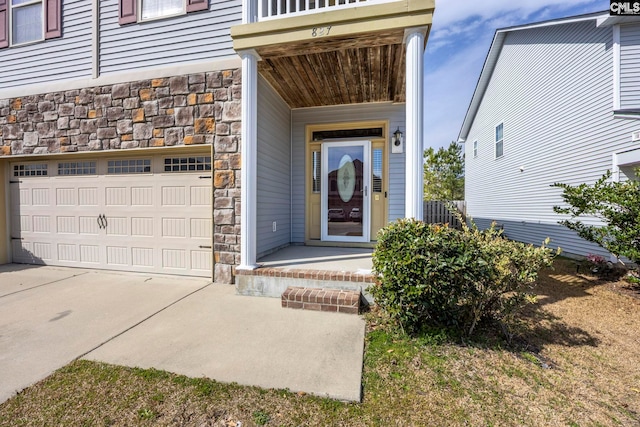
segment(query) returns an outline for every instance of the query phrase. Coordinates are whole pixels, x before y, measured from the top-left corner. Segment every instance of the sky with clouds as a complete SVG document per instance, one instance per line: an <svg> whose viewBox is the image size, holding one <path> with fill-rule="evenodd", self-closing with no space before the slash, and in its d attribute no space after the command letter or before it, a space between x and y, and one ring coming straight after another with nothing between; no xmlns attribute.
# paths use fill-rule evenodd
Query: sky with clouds
<svg viewBox="0 0 640 427"><path fill-rule="evenodd" d="M457 137L496 29L552 19L609 10L609 0L436 0L436 9L425 55L425 148L446 146Z"/></svg>

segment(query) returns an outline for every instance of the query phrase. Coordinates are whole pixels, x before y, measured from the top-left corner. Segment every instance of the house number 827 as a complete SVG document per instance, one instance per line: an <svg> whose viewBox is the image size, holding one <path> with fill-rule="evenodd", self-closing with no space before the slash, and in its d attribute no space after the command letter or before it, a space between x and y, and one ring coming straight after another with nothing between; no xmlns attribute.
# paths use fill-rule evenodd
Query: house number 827
<svg viewBox="0 0 640 427"><path fill-rule="evenodd" d="M327 26L325 27L315 27L313 28L311 33L312 37L317 37L328 36L332 27L333 26Z"/></svg>

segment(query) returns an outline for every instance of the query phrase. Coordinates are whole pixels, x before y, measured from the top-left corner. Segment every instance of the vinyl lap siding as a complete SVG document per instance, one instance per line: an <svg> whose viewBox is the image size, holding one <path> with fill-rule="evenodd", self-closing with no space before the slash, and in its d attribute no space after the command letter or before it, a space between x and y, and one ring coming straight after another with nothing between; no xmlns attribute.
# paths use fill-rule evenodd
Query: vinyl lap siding
<svg viewBox="0 0 640 427"><path fill-rule="evenodd" d="M230 35L230 26L241 23L242 0L210 0L210 11L192 13L180 16L122 26L118 25L118 2L114 0L100 1L100 28L101 56L100 65L101 73L105 74L129 70L149 68L236 57Z"/></svg>
<svg viewBox="0 0 640 427"><path fill-rule="evenodd" d="M515 231L508 229L518 223L517 230L535 226L553 232L561 247L571 247L577 253L594 250L586 241L577 242L569 233L558 233L557 221L563 218L552 211L553 206L561 204L561 190L550 186L556 182L572 184L595 181L612 166L612 153L631 148L630 133L638 128L637 122L612 119L612 31L610 27L596 28L594 21L515 31L508 33L490 83L468 135L466 147L466 187L467 211L470 216L482 220L495 220L505 224L506 235L528 236L524 231ZM504 157L494 159L494 128L500 122L504 122ZM473 158L473 143L478 140L478 158ZM540 243L541 234L536 234L531 243ZM596 219L586 219L587 223L598 224Z"/></svg>
<svg viewBox="0 0 640 427"><path fill-rule="evenodd" d="M501 221L497 223L505 229L504 235L509 239L532 244L538 246L544 242L546 238L550 238L549 247L555 249L559 247L564 255L585 255L589 253L596 254L606 257L609 256L608 252L597 245L579 238L576 233L563 226L556 224L548 224L526 223L518 221ZM475 220L475 222L481 230L490 227L492 221L489 219L480 218Z"/></svg>
<svg viewBox="0 0 640 427"><path fill-rule="evenodd" d="M292 154L293 158L292 181L292 242L299 243L305 242L305 220L306 216L305 191L305 125L316 124L377 120L389 120L389 131L399 128L404 131L405 125L405 105L382 104L367 104L298 109L292 111L293 128L292 133ZM388 212L390 221L404 216L405 192L405 154L388 154L389 158L389 173Z"/></svg>
<svg viewBox="0 0 640 427"><path fill-rule="evenodd" d="M291 186L290 171L291 167L290 110L286 104L263 79L259 77L258 95L258 132L257 185L258 189L257 202L257 252L259 257L271 250L290 243L291 229ZM273 232L273 221L277 223L277 231Z"/></svg>
<svg viewBox="0 0 640 427"><path fill-rule="evenodd" d="M631 25L622 25L620 31L620 100L622 109L639 109L640 107L640 24L635 24Z"/></svg>
<svg viewBox="0 0 640 427"><path fill-rule="evenodd" d="M84 0L62 0L62 37L32 44L23 46L5 48L0 50L0 89L12 87L30 85L77 78L91 77L91 22L91 2Z"/></svg>

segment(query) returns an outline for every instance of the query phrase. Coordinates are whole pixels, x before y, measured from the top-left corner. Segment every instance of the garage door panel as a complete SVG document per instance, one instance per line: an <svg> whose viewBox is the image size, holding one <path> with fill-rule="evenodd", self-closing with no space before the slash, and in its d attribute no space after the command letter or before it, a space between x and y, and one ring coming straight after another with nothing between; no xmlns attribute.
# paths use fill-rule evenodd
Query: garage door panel
<svg viewBox="0 0 640 427"><path fill-rule="evenodd" d="M100 247L96 245L79 245L80 258L80 262L82 263L99 264L100 260Z"/></svg>
<svg viewBox="0 0 640 427"><path fill-rule="evenodd" d="M212 220L205 218L191 218L190 223L191 238L198 238L211 239L212 235Z"/></svg>
<svg viewBox="0 0 640 427"><path fill-rule="evenodd" d="M78 218L74 216L59 216L55 219L57 219L57 227L56 231L60 234L77 234L77 228L76 223L77 225Z"/></svg>
<svg viewBox="0 0 640 427"><path fill-rule="evenodd" d="M76 188L56 188L56 206L76 206L77 204L76 192L77 192ZM34 203L35 201L35 193L34 195Z"/></svg>
<svg viewBox="0 0 640 427"><path fill-rule="evenodd" d="M73 244L69 244L59 243L57 248L58 260L65 262L71 262L75 263L80 261L78 255L78 250L77 245Z"/></svg>
<svg viewBox="0 0 640 427"><path fill-rule="evenodd" d="M98 187L89 187L85 188L78 188L78 206L98 206Z"/></svg>
<svg viewBox="0 0 640 427"><path fill-rule="evenodd" d="M191 269L202 272L210 272L212 268L212 260L211 251L197 250L192 250L190 254L191 256Z"/></svg>
<svg viewBox="0 0 640 427"><path fill-rule="evenodd" d="M169 186L162 186L162 206L185 206L186 200L186 191L185 187Z"/></svg>
<svg viewBox="0 0 640 427"><path fill-rule="evenodd" d="M11 228L12 232L12 237L16 238L21 237L22 233L29 232L31 231L31 219L29 215L13 215L12 218Z"/></svg>
<svg viewBox="0 0 640 427"><path fill-rule="evenodd" d="M20 206L31 206L31 189L27 188L22 188L17 185L11 185L11 198L12 208L18 210Z"/></svg>
<svg viewBox="0 0 640 427"><path fill-rule="evenodd" d="M52 252L52 244L47 242L39 242L37 241L32 243L32 256L41 260L47 261L51 261L53 259Z"/></svg>
<svg viewBox="0 0 640 427"><path fill-rule="evenodd" d="M169 269L175 269L186 270L187 268L186 258L187 258L185 250L173 249L162 249L162 267Z"/></svg>
<svg viewBox="0 0 640 427"><path fill-rule="evenodd" d="M32 229L34 233L51 233L51 217L47 215L32 215Z"/></svg>
<svg viewBox="0 0 640 427"><path fill-rule="evenodd" d="M154 267L154 261L155 257L153 248L134 247L132 250L132 265L138 267Z"/></svg>
<svg viewBox="0 0 640 427"><path fill-rule="evenodd" d="M154 236L154 217L131 217L131 235L139 237L150 237Z"/></svg>
<svg viewBox="0 0 640 427"><path fill-rule="evenodd" d="M162 218L162 237L178 237L182 238L186 237L186 222L184 218Z"/></svg>
<svg viewBox="0 0 640 427"><path fill-rule="evenodd" d="M84 235L98 235L100 230L98 224L97 215L95 216L79 216L79 234Z"/></svg>
<svg viewBox="0 0 640 427"><path fill-rule="evenodd" d="M127 236L131 234L128 229L128 225L129 219L126 217L119 217L107 216L104 223L106 224L105 229L107 235L112 236Z"/></svg>
<svg viewBox="0 0 640 427"><path fill-rule="evenodd" d="M212 192L211 187L207 186L192 186L190 189L190 206L210 206L212 201Z"/></svg>
<svg viewBox="0 0 640 427"><path fill-rule="evenodd" d="M127 187L107 187L105 190L105 204L107 207L116 206L127 206Z"/></svg>
<svg viewBox="0 0 640 427"><path fill-rule="evenodd" d="M32 201L31 205L36 206L50 206L50 190L47 188L32 188Z"/></svg>
<svg viewBox="0 0 640 427"><path fill-rule="evenodd" d="M123 246L106 246L107 260L107 265L126 266L130 264L129 259L128 252L128 248Z"/></svg>
<svg viewBox="0 0 640 427"><path fill-rule="evenodd" d="M131 206L153 206L154 203L153 192L154 194L153 187L131 187Z"/></svg>

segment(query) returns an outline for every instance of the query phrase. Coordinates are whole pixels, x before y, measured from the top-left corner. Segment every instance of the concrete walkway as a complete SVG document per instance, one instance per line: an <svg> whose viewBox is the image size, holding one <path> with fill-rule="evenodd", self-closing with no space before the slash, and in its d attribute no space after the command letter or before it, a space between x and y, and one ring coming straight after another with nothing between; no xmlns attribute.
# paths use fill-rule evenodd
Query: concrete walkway
<svg viewBox="0 0 640 427"><path fill-rule="evenodd" d="M48 267L0 266L0 403L78 357L120 365L162 369L194 377L206 377L222 381L272 388L283 388L346 400L359 400L365 323L358 316L282 309L278 299L237 296L232 286L211 284L205 279Z"/></svg>

